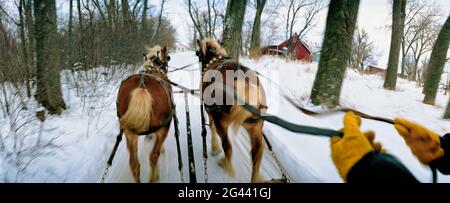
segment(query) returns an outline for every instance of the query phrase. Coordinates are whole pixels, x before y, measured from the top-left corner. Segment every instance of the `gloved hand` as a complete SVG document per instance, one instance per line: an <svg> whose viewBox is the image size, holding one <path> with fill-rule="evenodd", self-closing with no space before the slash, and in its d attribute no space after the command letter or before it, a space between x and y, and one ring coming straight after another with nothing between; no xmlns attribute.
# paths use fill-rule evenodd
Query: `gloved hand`
<svg viewBox="0 0 450 203"><path fill-rule="evenodd" d="M376 153L379 154L386 153L386 150L382 147L381 143L373 141L375 140L375 132L370 130L363 133L365 137L369 140L369 142L373 148Z"/></svg>
<svg viewBox="0 0 450 203"><path fill-rule="evenodd" d="M412 152L418 159L422 164L428 165L433 161L438 159L444 155L444 151L441 147L440 142L440 136L436 133L420 125L407 120L405 119L397 118L393 121L395 122L395 127L398 132L404 139L407 144L410 148Z"/></svg>
<svg viewBox="0 0 450 203"><path fill-rule="evenodd" d="M374 150L374 148L369 140L360 130L361 118L357 116L352 112L347 112L344 117L344 126L343 131L344 135L342 138L335 136L331 138L331 148L332 158L335 165L341 177L346 180L348 173L355 164L368 153ZM375 136L374 133L369 133L369 138L372 138L372 143ZM381 145L377 144L378 148L379 148L381 152Z"/></svg>

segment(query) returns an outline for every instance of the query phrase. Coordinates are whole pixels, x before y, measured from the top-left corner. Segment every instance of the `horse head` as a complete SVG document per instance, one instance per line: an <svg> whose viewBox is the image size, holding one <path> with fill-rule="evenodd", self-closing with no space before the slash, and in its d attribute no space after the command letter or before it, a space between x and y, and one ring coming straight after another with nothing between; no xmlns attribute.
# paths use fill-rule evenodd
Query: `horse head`
<svg viewBox="0 0 450 203"><path fill-rule="evenodd" d="M162 69L167 72L168 61L170 61L170 56L168 55L168 51L167 46L162 47L158 45L157 45L151 48L147 48L147 54L144 53L144 66L149 67L154 67Z"/></svg>
<svg viewBox="0 0 450 203"><path fill-rule="evenodd" d="M225 57L227 54L224 48L222 48L220 42L216 40L208 38L207 39L199 40L197 38L197 45L199 49L196 51L196 55L199 57L199 61L203 63L207 63L208 62L215 57Z"/></svg>

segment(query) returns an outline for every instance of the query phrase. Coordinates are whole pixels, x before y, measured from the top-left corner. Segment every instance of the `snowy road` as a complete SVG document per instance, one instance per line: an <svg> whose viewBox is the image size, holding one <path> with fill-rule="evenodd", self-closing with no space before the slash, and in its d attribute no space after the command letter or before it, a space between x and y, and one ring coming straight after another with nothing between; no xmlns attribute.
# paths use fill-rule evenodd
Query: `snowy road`
<svg viewBox="0 0 450 203"><path fill-rule="evenodd" d="M430 106L420 103L420 92L413 83L403 80L399 81L399 91L393 93L382 88L382 80L376 76L362 76L351 71L347 71L341 101L344 106L351 107L370 114L392 118L399 117L411 118L441 133L450 132L448 121L440 119L443 108L447 99L445 95L438 95L438 106ZM330 143L328 138L292 133L278 126L265 122L264 131L273 146L274 151L291 182L317 182L338 183L342 182L331 159ZM270 79L279 83L275 86L282 87L291 96L305 101L309 94L313 81L317 64L301 64L270 57L257 60L242 59L241 63L258 71L267 76L274 71L280 71ZM250 144L244 129L240 128L238 136L229 131L233 149L233 162L236 175L233 179L228 177L224 170L217 164L219 159L223 157L223 152L216 156L208 155L207 166L208 182L250 182L251 171ZM376 140L382 143L389 153L397 157L413 174L420 182L431 182L431 173L428 167L420 164L402 139L391 125L365 119L361 130L374 130L377 134ZM279 97L279 92L270 89L274 87L267 79L262 79L267 95L269 112L291 122L318 127L337 129L341 128L343 114L339 113L324 117L312 117L299 112L291 105ZM165 151L161 156L159 161L160 175L160 182L182 182L178 166L178 160L173 125L164 144ZM204 182L204 172L202 152L200 105L198 98L189 95L189 104L197 182ZM128 163L128 153L124 140L120 145L113 164L105 182L133 182ZM183 165L183 182L189 182L186 129L185 106L183 94L176 94L174 99L177 105ZM189 88L198 89L199 83L199 73L195 66L186 70L174 72L168 75L171 80ZM140 137L139 142L138 156L141 163L141 182L148 182L150 172L149 161L149 154L154 141ZM281 171L266 145L261 166L261 175L265 180L278 179L282 177ZM169 65L179 67L196 62L197 59L194 52L172 53L172 60ZM450 182L450 177L439 174L439 182ZM210 147L210 134L208 126L207 140L208 152ZM318 107L310 106L313 110Z"/></svg>
<svg viewBox="0 0 450 203"><path fill-rule="evenodd" d="M241 128L236 136L230 131L229 133L233 148L233 154L232 161L235 171L235 177L229 177L222 168L218 165L218 161L224 156L223 152L215 156L210 153L210 142L211 134L207 125L207 141L208 153L207 166L208 182L250 182L252 161L250 155L250 142L245 129ZM183 179L178 168L178 159L173 122L167 138L164 143L164 153L161 154L159 161L160 177L159 182L189 182L188 163L188 155L186 130L186 115L184 98L183 94L174 94L177 107L177 115L180 123L179 127L180 133L181 150L183 165ZM201 130L201 124L199 98L189 95L189 108L195 161L196 175L197 182L205 182L204 173L205 171L204 166ZM126 145L125 137L118 148L118 150L112 166L106 178L106 182L134 182L132 176L128 163L129 155ZM154 140L151 135L147 137L143 136L139 138L138 147L138 155L141 166L141 182L148 182L151 170L149 164L149 156L154 144ZM264 180L279 179L282 177L281 171L272 155L266 146L261 165L261 175ZM192 88L198 87L198 71L180 71L170 75L172 80ZM271 132L266 129L266 132L269 136ZM178 63L188 63L185 60ZM196 58L190 57L191 60Z"/></svg>
<svg viewBox="0 0 450 203"><path fill-rule="evenodd" d="M208 153L207 168L208 182L250 182L251 170L250 145L248 137L243 129L240 129L238 135L231 137L233 149L233 156L232 161L234 165L236 176L233 178L228 177L224 170L217 164L219 159L224 156L223 152L214 157L211 153ZM164 144L164 153L162 153L159 160L160 178L160 182L167 182L171 183L178 182L182 182L181 175L178 169L178 158L173 123L168 136ZM197 182L205 182L204 177L204 165L202 149L201 124L199 114L200 109L199 105L190 105L191 118L191 125L196 171ZM119 146L113 165L106 179L106 182L134 182L128 164L129 154L124 140ZM183 180L189 183L188 164L188 155L186 129L185 117L186 117L184 104L178 104L177 109L179 120L181 151L183 163ZM148 139L153 136L148 137L140 137L139 144L138 154L141 165L141 182L148 182L151 170L149 166L149 155L153 146L155 139ZM263 178L268 180L281 178L281 173L274 159L266 148L261 166L261 174ZM210 132L208 127L207 144L209 152L210 147ZM188 99L196 99L193 96ZM182 94L176 96L182 97Z"/></svg>

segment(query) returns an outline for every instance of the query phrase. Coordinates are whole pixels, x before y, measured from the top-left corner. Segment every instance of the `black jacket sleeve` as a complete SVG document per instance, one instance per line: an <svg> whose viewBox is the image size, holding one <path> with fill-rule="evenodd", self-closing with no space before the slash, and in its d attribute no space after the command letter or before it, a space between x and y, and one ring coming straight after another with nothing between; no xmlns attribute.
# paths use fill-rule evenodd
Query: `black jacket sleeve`
<svg viewBox="0 0 450 203"><path fill-rule="evenodd" d="M347 176L347 182L350 183L410 183L418 183L418 181L404 165L397 159L393 156L388 154L377 154L372 151L364 156L361 160L356 163L349 172Z"/></svg>
<svg viewBox="0 0 450 203"><path fill-rule="evenodd" d="M450 173L450 133L447 133L447 134L441 137L440 139L441 147L444 151L444 156L437 160L431 163L430 166L437 168L442 174L449 175Z"/></svg>

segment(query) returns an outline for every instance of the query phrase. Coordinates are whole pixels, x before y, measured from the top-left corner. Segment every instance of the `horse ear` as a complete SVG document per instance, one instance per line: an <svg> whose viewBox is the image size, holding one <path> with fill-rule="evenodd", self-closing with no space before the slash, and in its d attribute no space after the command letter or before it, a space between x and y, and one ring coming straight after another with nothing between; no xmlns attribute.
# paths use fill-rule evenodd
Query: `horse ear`
<svg viewBox="0 0 450 203"><path fill-rule="evenodd" d="M147 60L147 56L144 52L143 55L146 62Z"/></svg>
<svg viewBox="0 0 450 203"><path fill-rule="evenodd" d="M200 46L201 48L201 42L198 38L196 41L199 48Z"/></svg>
<svg viewBox="0 0 450 203"><path fill-rule="evenodd" d="M162 57L165 57L168 62L170 59L170 57L168 55L168 47L169 46L165 45L162 50Z"/></svg>
<svg viewBox="0 0 450 203"><path fill-rule="evenodd" d="M217 40L218 44L221 46L223 46L223 42L221 40Z"/></svg>

